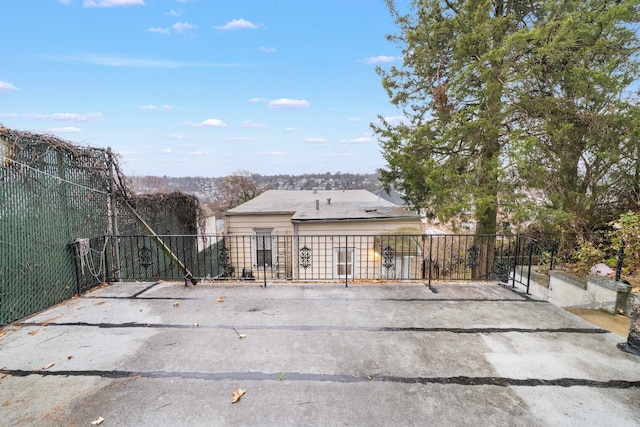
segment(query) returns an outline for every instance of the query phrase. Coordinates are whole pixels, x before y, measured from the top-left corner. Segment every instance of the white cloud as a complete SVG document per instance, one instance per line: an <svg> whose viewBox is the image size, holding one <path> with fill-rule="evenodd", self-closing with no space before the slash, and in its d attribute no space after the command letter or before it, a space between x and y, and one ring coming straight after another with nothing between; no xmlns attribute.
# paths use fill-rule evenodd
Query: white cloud
<svg viewBox="0 0 640 427"><path fill-rule="evenodd" d="M396 126L400 124L408 125L411 123L410 120L403 116L387 116L389 117L384 117L384 120L388 123L393 126Z"/></svg>
<svg viewBox="0 0 640 427"><path fill-rule="evenodd" d="M103 55L99 54L93 54L92 53L79 55L43 55L42 57L47 59L64 62L80 62L103 66L114 67L149 68L165 68L170 69L192 67L223 67L225 68L242 66L238 64L224 63L209 63L185 62L166 60L161 60L141 58L133 58Z"/></svg>
<svg viewBox="0 0 640 427"><path fill-rule="evenodd" d="M22 116L29 119L46 120L64 121L81 122L86 122L103 119L102 113L87 113L83 114L73 113L57 113L49 114L29 113Z"/></svg>
<svg viewBox="0 0 640 427"><path fill-rule="evenodd" d="M58 0L58 3L65 5L69 5L70 4L70 0Z"/></svg>
<svg viewBox="0 0 640 427"><path fill-rule="evenodd" d="M179 140L183 140L188 139L187 136L186 136L182 134L178 134L174 133L175 134L170 134L165 136L165 138L170 139Z"/></svg>
<svg viewBox="0 0 640 427"><path fill-rule="evenodd" d="M298 128L292 127L288 127L284 129L287 132L294 132L299 130Z"/></svg>
<svg viewBox="0 0 640 427"><path fill-rule="evenodd" d="M201 127L210 128L224 128L229 126L223 121L219 119L211 118L212 119L203 120L205 121L195 123L193 122L187 122L183 123L184 125L192 127L203 128Z"/></svg>
<svg viewBox="0 0 640 427"><path fill-rule="evenodd" d="M250 120L244 120L242 124L242 127L247 128L265 128L266 126L265 124L259 123L254 122Z"/></svg>
<svg viewBox="0 0 640 427"><path fill-rule="evenodd" d="M143 105L139 107L140 109L145 110L157 110L161 108L167 110L169 110L173 108L171 106L166 104L161 106L158 106L154 104L150 104L146 105Z"/></svg>
<svg viewBox="0 0 640 427"><path fill-rule="evenodd" d="M207 155L211 153L208 151L195 151L187 153L187 155L192 156L198 156Z"/></svg>
<svg viewBox="0 0 640 427"><path fill-rule="evenodd" d="M179 3L183 3L184 4L192 2L196 2L198 0L178 0Z"/></svg>
<svg viewBox="0 0 640 427"><path fill-rule="evenodd" d="M198 28L197 25L194 25L187 22L176 22L172 27L176 33L182 33L186 31Z"/></svg>
<svg viewBox="0 0 640 427"><path fill-rule="evenodd" d="M306 108L310 107L309 102L305 100L301 100L284 98L280 98L280 99L269 101L268 106L270 107L268 108L289 109Z"/></svg>
<svg viewBox="0 0 640 427"><path fill-rule="evenodd" d="M242 19L233 19L224 25L220 26L215 26L213 27L219 30L228 30L249 29L258 29L259 26L249 21Z"/></svg>
<svg viewBox="0 0 640 427"><path fill-rule="evenodd" d="M135 5L145 5L144 0L84 0L83 5L85 7L113 7Z"/></svg>
<svg viewBox="0 0 640 427"><path fill-rule="evenodd" d="M170 11L166 13L166 15L174 17L177 17L182 15L182 10L177 10L179 11L174 10L170 10Z"/></svg>
<svg viewBox="0 0 640 427"><path fill-rule="evenodd" d="M258 103L267 102L268 100L264 98L254 97L249 100L249 102L254 103Z"/></svg>
<svg viewBox="0 0 640 427"><path fill-rule="evenodd" d="M303 138L303 142L310 143L316 143L318 144L327 142L327 139L324 138L314 137Z"/></svg>
<svg viewBox="0 0 640 427"><path fill-rule="evenodd" d="M369 143L374 141L373 137L369 136L362 136L364 137L353 138L351 139L341 140L341 143L350 144Z"/></svg>
<svg viewBox="0 0 640 427"><path fill-rule="evenodd" d="M361 118L359 117L349 117L347 120L350 122L357 122L361 121Z"/></svg>
<svg viewBox="0 0 640 427"><path fill-rule="evenodd" d="M146 30L148 32L149 32L167 35L171 34L171 30L167 28L155 27L151 27Z"/></svg>
<svg viewBox="0 0 640 427"><path fill-rule="evenodd" d="M266 152L261 152L260 155L273 156L287 156L291 154L287 152L273 151L268 151Z"/></svg>
<svg viewBox="0 0 640 427"><path fill-rule="evenodd" d="M268 53L274 53L277 51L275 47L267 47L261 46L260 45L259 50Z"/></svg>
<svg viewBox="0 0 640 427"><path fill-rule="evenodd" d="M256 139L257 138L249 137L233 137L225 139L230 142L242 142L255 141Z"/></svg>
<svg viewBox="0 0 640 427"><path fill-rule="evenodd" d="M160 150L160 153L165 154L170 154L172 153L172 149L170 148L165 148Z"/></svg>
<svg viewBox="0 0 640 427"><path fill-rule="evenodd" d="M47 133L56 134L72 134L79 133L82 131L79 127L69 126L67 127L51 128L46 131Z"/></svg>
<svg viewBox="0 0 640 427"><path fill-rule="evenodd" d="M19 90L19 88L12 84L8 82L2 81L0 81L0 92L6 92L15 91Z"/></svg>
<svg viewBox="0 0 640 427"><path fill-rule="evenodd" d="M382 55L378 56L366 58L362 61L368 64L387 63L392 62L396 60L396 58L392 56L391 56Z"/></svg>
<svg viewBox="0 0 640 427"><path fill-rule="evenodd" d="M333 153L335 154L331 154L330 157L352 157L356 155L353 153Z"/></svg>

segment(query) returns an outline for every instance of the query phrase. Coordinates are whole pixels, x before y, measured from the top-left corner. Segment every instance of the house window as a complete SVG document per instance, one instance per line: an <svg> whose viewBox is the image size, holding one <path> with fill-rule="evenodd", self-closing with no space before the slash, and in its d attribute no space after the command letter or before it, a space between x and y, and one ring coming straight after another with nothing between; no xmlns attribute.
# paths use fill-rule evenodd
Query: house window
<svg viewBox="0 0 640 427"><path fill-rule="evenodd" d="M355 248L334 248L334 277L339 278L354 278Z"/></svg>
<svg viewBox="0 0 640 427"><path fill-rule="evenodd" d="M255 245L256 250L255 253L255 263L256 267L260 268L265 266L269 267L273 267L273 229L261 229L254 231Z"/></svg>

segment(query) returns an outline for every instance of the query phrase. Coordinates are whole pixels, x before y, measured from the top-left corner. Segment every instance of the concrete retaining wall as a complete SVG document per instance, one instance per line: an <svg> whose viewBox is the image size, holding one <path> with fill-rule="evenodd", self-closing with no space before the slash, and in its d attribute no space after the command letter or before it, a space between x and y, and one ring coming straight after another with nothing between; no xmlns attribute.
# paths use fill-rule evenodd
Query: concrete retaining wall
<svg viewBox="0 0 640 427"><path fill-rule="evenodd" d="M548 275L532 271L529 286L529 293L538 298L549 301L555 305L563 307L572 306L586 306L602 309L611 313L622 313L629 314L634 301L640 301L640 295L630 293L631 287L627 284L599 276L589 275L584 279L565 272L553 270L548 273ZM518 270L515 274L527 277L527 267L523 267L523 271Z"/></svg>

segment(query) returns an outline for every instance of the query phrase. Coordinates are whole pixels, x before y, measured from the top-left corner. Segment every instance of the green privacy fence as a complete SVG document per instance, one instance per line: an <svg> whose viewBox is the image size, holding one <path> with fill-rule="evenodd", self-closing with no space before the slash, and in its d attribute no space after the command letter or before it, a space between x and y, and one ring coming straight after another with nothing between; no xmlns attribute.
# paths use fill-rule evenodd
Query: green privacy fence
<svg viewBox="0 0 640 427"><path fill-rule="evenodd" d="M109 232L109 175L111 156L106 150L90 148L80 148L53 137L14 131L0 126L0 324L4 324L61 302L77 293L79 285L74 257L74 248L70 245L76 238L100 235Z"/></svg>
<svg viewBox="0 0 640 427"><path fill-rule="evenodd" d="M153 234L157 228L168 234L195 234L200 225L201 213L197 198L180 193L133 196L115 158L109 149L77 146L55 137L11 130L0 125L0 326L61 302L77 294L82 293L107 280L117 280L121 278L116 256L121 263L131 263L131 259L138 256L138 250L119 250L119 240L107 236ZM183 247L182 240L168 250L178 253L187 253L194 241ZM158 239L151 239L150 250L157 250ZM176 268L171 263L168 268Z"/></svg>

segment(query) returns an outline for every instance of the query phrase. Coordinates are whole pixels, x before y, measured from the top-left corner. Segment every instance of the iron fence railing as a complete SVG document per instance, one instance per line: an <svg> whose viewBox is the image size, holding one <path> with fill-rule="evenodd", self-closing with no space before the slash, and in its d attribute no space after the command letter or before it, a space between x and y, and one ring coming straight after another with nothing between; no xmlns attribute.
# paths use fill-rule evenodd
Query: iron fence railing
<svg viewBox="0 0 640 427"><path fill-rule="evenodd" d="M146 235L110 236L91 239L79 280L93 281L136 280L142 281L194 279L198 281L229 280L258 281L265 285L270 281L330 281L348 283L367 281L418 281L427 284L437 281L495 280L507 283L514 274L516 265L524 265L526 240L517 235L468 235L462 234L416 235L385 234L379 235L180 235L150 236ZM88 269L88 265L106 266L101 276ZM531 260L543 262L542 252L537 253ZM91 265L87 257L92 258Z"/></svg>
<svg viewBox="0 0 640 427"><path fill-rule="evenodd" d="M558 249L558 242L550 238L536 238L524 235L517 235L515 242L514 252L512 256L512 269L510 278L513 288L518 284L524 286L528 295L529 292L531 276L532 272L536 271L545 273L553 269L555 257Z"/></svg>

